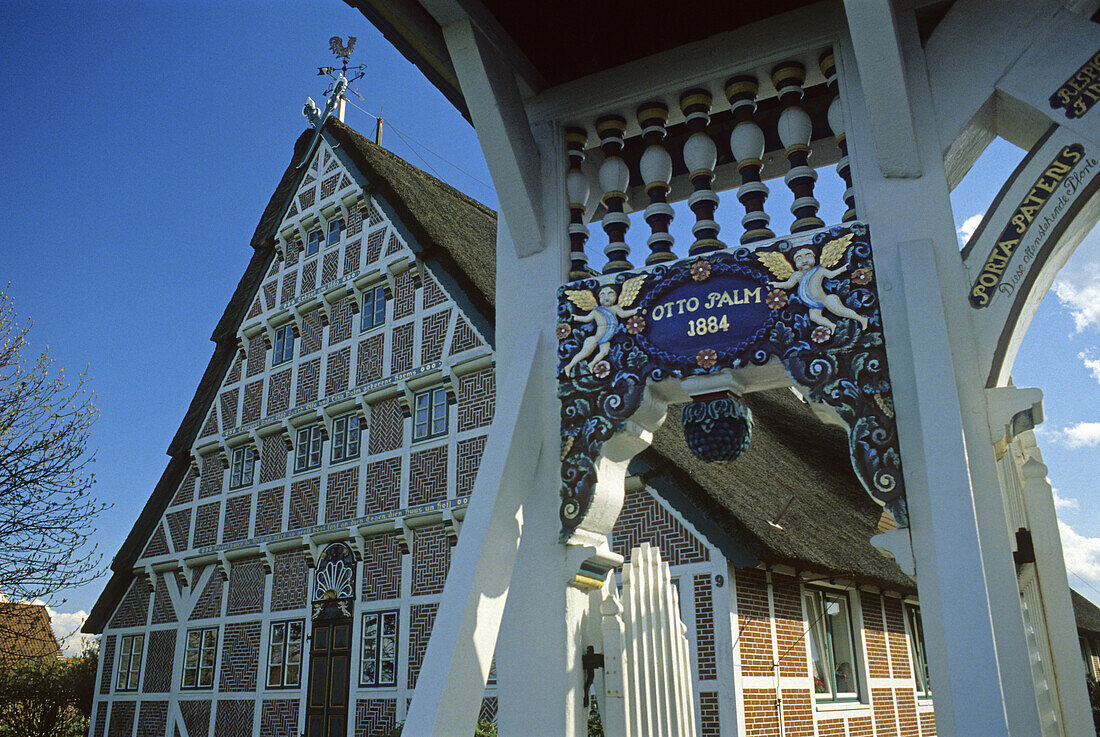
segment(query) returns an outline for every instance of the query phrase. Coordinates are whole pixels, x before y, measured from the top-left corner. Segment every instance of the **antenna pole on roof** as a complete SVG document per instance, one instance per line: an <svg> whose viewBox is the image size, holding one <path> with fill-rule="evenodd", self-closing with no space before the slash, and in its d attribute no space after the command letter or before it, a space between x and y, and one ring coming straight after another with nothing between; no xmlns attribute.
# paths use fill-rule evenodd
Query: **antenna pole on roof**
<svg viewBox="0 0 1100 737"><path fill-rule="evenodd" d="M330 76L335 81L325 92L326 96L331 92L337 91L336 116L341 123L345 120L346 105L347 99L345 93L347 86L365 76L366 70L365 64L350 67L350 76L348 62L357 40L355 36L349 36L346 47L340 36L332 36L329 41L331 51L337 58L342 60L342 66L339 71L334 67L328 66L318 67L318 76ZM344 90L336 90L339 80L344 80ZM354 90L350 91L358 95Z"/></svg>
<svg viewBox="0 0 1100 737"><path fill-rule="evenodd" d="M384 119L382 116L384 106L380 106L380 112L376 122L375 144L380 146L380 142L383 129Z"/></svg>

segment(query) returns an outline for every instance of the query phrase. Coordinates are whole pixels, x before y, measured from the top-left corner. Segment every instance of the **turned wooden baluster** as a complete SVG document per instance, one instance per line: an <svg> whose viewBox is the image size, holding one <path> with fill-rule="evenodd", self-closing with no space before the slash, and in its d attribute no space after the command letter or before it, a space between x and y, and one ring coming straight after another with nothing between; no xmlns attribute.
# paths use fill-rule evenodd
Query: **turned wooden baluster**
<svg viewBox="0 0 1100 737"><path fill-rule="evenodd" d="M819 67L826 80L828 88L833 95L827 114L829 126L836 139L841 155L836 167L837 173L847 185L843 197L847 209L841 220L845 222L855 220L857 216L855 206L855 195L852 181L844 118L839 96L838 79L833 51L828 51L819 59Z"/></svg>
<svg viewBox="0 0 1100 737"><path fill-rule="evenodd" d="M690 135L684 145L684 160L694 190L687 201L697 219L692 229L695 240L689 249L689 256L722 249L726 245L716 238L720 227L713 217L719 201L712 187L717 157L716 145L706 132L710 119L711 93L704 89L692 89L681 94L680 103Z"/></svg>
<svg viewBox="0 0 1100 737"><path fill-rule="evenodd" d="M805 69L799 62L784 62L773 70L772 79L778 94L778 99L783 108L777 127L790 168L785 178L786 183L794 195L791 211L795 218L790 231L795 233L823 227L825 223L816 215L821 204L812 196L817 174L807 163L811 152L809 145L812 135L812 120L799 103L803 96L803 84L805 80Z"/></svg>
<svg viewBox="0 0 1100 737"><path fill-rule="evenodd" d="M588 256L583 250L590 234L584 222L584 217L590 190L589 183L581 168L585 157L584 149L587 142L587 133L583 128L569 127L566 131L566 142L569 161L569 170L566 178L567 192L569 202L570 220L568 229L570 245L570 280L582 279L592 275L592 270L587 266Z"/></svg>
<svg viewBox="0 0 1100 737"><path fill-rule="evenodd" d="M770 218L763 208L769 193L768 186L761 181L762 159L765 147L764 131L752 120L757 108L758 81L754 76L734 76L726 82L725 91L736 124L730 135L730 144L742 181L737 193L738 199L747 210L741 221L745 230L740 239L742 245L775 237L774 232L769 228Z"/></svg>
<svg viewBox="0 0 1100 737"><path fill-rule="evenodd" d="M629 259L629 246L624 239L629 226L629 221L624 211L629 183L629 170L621 155L624 144L623 136L626 126L625 118L617 115L606 115L597 120L596 126L605 158L599 169L599 181L603 192L602 201L607 211L603 219L603 227L610 240L604 250L608 260L602 273L612 273L632 269Z"/></svg>
<svg viewBox="0 0 1100 737"><path fill-rule="evenodd" d="M672 252L673 238L669 231L669 225L674 215L674 211L667 201L672 173L672 160L664 145L668 108L662 102L648 102L639 107L637 116L646 148L641 158L639 168L649 201L643 215L652 232L647 242L651 252L646 259L646 265L676 259Z"/></svg>

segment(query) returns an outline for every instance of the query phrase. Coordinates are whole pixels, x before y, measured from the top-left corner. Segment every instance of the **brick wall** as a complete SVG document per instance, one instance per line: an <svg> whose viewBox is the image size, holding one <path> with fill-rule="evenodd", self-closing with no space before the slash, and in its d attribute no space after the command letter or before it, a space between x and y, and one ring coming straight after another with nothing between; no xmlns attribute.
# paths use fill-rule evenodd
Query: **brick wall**
<svg viewBox="0 0 1100 737"><path fill-rule="evenodd" d="M345 251L343 273L345 276L360 269L361 252L362 248L361 241L357 239L346 246ZM361 227L361 216L359 210L355 210L348 218L348 236L353 235L352 226L353 221Z"/></svg>
<svg viewBox="0 0 1100 737"><path fill-rule="evenodd" d="M401 464L399 458L388 458L381 461L371 463L367 465L365 475L365 496L364 513L369 514L396 509L400 508L400 468Z"/></svg>
<svg viewBox="0 0 1100 737"><path fill-rule="evenodd" d="M937 734L936 729L934 714L933 712L921 712L919 715L920 729L922 737L933 737Z"/></svg>
<svg viewBox="0 0 1100 737"><path fill-rule="evenodd" d="M423 293L422 297L424 309L429 309L447 301L447 297L434 278L429 273L425 273L423 277Z"/></svg>
<svg viewBox="0 0 1100 737"><path fill-rule="evenodd" d="M432 594L442 592L449 567L451 548L444 527L440 525L415 529L413 533L412 552L413 559L411 595Z"/></svg>
<svg viewBox="0 0 1100 737"><path fill-rule="evenodd" d="M220 508L221 502L214 502L200 505L196 508L193 546L198 547L215 544L217 540Z"/></svg>
<svg viewBox="0 0 1100 737"><path fill-rule="evenodd" d="M871 701L875 725L875 737L897 737L898 733L892 690L888 688L871 688Z"/></svg>
<svg viewBox="0 0 1100 737"><path fill-rule="evenodd" d="M492 421L495 405L495 371L491 368L463 376L459 379L457 390L458 412L458 431L460 432L488 425Z"/></svg>
<svg viewBox="0 0 1100 737"><path fill-rule="evenodd" d="M286 478L287 458L288 452L283 434L276 434L264 437L262 443L259 476L259 483L265 484Z"/></svg>
<svg viewBox="0 0 1100 737"><path fill-rule="evenodd" d="M152 590L145 578L134 578L125 596L117 608L109 624L110 628L118 628L142 625L146 624Z"/></svg>
<svg viewBox="0 0 1100 737"><path fill-rule="evenodd" d="M260 728L259 737L294 737L297 733L297 729L300 704L299 699L276 699L274 700L264 700L261 707Z"/></svg>
<svg viewBox="0 0 1100 737"><path fill-rule="evenodd" d="M424 656L438 607L437 603L430 603L410 606L410 632L408 682L408 688L414 688Z"/></svg>
<svg viewBox="0 0 1100 737"><path fill-rule="evenodd" d="M401 555L396 533L388 533L365 539L362 572L361 597L363 601L369 601L398 598L400 594L401 568Z"/></svg>
<svg viewBox="0 0 1100 737"><path fill-rule="evenodd" d="M249 535L252 497L250 493L229 498L226 502L226 509L221 541L224 543L247 539Z"/></svg>
<svg viewBox="0 0 1100 737"><path fill-rule="evenodd" d="M297 271L289 271L283 276L282 286L279 303L280 308L293 300L295 296L297 281Z"/></svg>
<svg viewBox="0 0 1100 737"><path fill-rule="evenodd" d="M179 706L184 724L190 737L205 737L209 731L211 702L207 700L189 700L187 701L180 701Z"/></svg>
<svg viewBox="0 0 1100 737"><path fill-rule="evenodd" d="M224 629L221 663L221 673L219 689L223 692L235 692L252 691L256 689L261 626L260 622L238 622L225 624ZM251 722L248 733L251 734ZM222 734L219 729L218 736Z"/></svg>
<svg viewBox="0 0 1100 737"><path fill-rule="evenodd" d="M809 690L795 689L782 689L782 712L784 728L784 737L814 737L813 709L812 698Z"/></svg>
<svg viewBox="0 0 1100 737"><path fill-rule="evenodd" d="M143 701L139 704L136 737L161 737L166 734L168 701Z"/></svg>
<svg viewBox="0 0 1100 737"><path fill-rule="evenodd" d="M368 234L367 241L365 259L367 265L371 264L380 258L385 235L385 229L380 229ZM380 216L376 222L373 217L376 213L372 208L370 225L375 225L382 220Z"/></svg>
<svg viewBox="0 0 1100 737"><path fill-rule="evenodd" d="M229 390L224 391L220 394L221 422L222 427L227 430L237 426L237 419L238 389L234 388Z"/></svg>
<svg viewBox="0 0 1100 737"><path fill-rule="evenodd" d="M349 381L351 346L347 346L328 355L325 390L325 396L331 396L347 389Z"/></svg>
<svg viewBox="0 0 1100 737"><path fill-rule="evenodd" d="M320 358L309 361L303 362L298 365L298 379L295 402L296 407L318 400L319 382Z"/></svg>
<svg viewBox="0 0 1100 737"><path fill-rule="evenodd" d="M409 505L412 506L446 499L447 474L447 446L438 446L409 455L410 457Z"/></svg>
<svg viewBox="0 0 1100 737"><path fill-rule="evenodd" d="M776 641L780 663L780 675L794 677L805 676L809 674L806 653L805 629L799 581L793 577L772 573L772 594L775 617Z"/></svg>
<svg viewBox="0 0 1100 737"><path fill-rule="evenodd" d="M100 694L106 694L110 693L112 682L114 675L116 666L114 659L116 640L116 635L107 635L104 639L100 656L101 658L101 667L99 691Z"/></svg>
<svg viewBox="0 0 1100 737"><path fill-rule="evenodd" d="M873 737L872 719L869 715L865 717L853 717L848 720L849 737Z"/></svg>
<svg viewBox="0 0 1100 737"><path fill-rule="evenodd" d="M116 701L111 704L111 708L108 733L109 737L131 737L134 727L134 720L136 703L133 701Z"/></svg>
<svg viewBox="0 0 1100 737"><path fill-rule="evenodd" d="M333 174L333 175L323 180L321 184L320 197L322 200L332 195L336 190L340 174Z"/></svg>
<svg viewBox="0 0 1100 737"><path fill-rule="evenodd" d="M322 273L321 280L323 284L327 284L333 281L337 278L339 269L339 251L332 251L325 254L323 258Z"/></svg>
<svg viewBox="0 0 1100 737"><path fill-rule="evenodd" d="M194 497L195 490L198 482L195 474L188 472L185 476L169 506L175 506L191 502Z"/></svg>
<svg viewBox="0 0 1100 737"><path fill-rule="evenodd" d="M302 317L300 357L308 356L315 352L319 351L321 347L323 329L319 310L313 310Z"/></svg>
<svg viewBox="0 0 1100 737"><path fill-rule="evenodd" d="M404 419L398 399L394 397L371 405L370 410L369 433L369 453L374 454L386 452L400 448L403 441L403 425Z"/></svg>
<svg viewBox="0 0 1100 737"><path fill-rule="evenodd" d="M660 548L663 559L671 565L676 565L707 561L709 556L702 542L687 530L669 511L659 504L645 488L629 490L625 493L623 508L611 534L611 546L613 551L628 558L632 549L646 541Z"/></svg>
<svg viewBox="0 0 1100 737"><path fill-rule="evenodd" d="M700 737L721 737L718 694L714 692L701 692L697 695L700 706Z"/></svg>
<svg viewBox="0 0 1100 737"><path fill-rule="evenodd" d="M297 481L291 484L288 529L292 530L312 525L317 523L320 481L317 477Z"/></svg>
<svg viewBox="0 0 1100 737"><path fill-rule="evenodd" d="M148 633L148 643L142 689L144 693L166 693L171 690L172 678L174 671L174 656L176 636L176 629L169 630L154 630Z"/></svg>
<svg viewBox="0 0 1100 737"><path fill-rule="evenodd" d="M737 637L741 658L742 674L748 676L769 676L774 674L771 665L773 661L768 594L765 572L753 569L737 569L736 574L736 596L738 613L736 627Z"/></svg>
<svg viewBox="0 0 1100 737"><path fill-rule="evenodd" d="M311 259L302 266L302 278L301 288L303 293L315 289L317 285L317 277L318 263L317 259Z"/></svg>
<svg viewBox="0 0 1100 737"><path fill-rule="evenodd" d="M308 604L308 578L309 568L307 556L303 551L291 551L276 554L273 569L272 589L270 611L283 611L302 608Z"/></svg>
<svg viewBox="0 0 1100 737"><path fill-rule="evenodd" d="M459 497L468 495L472 491L487 439L485 435L458 441L456 451L457 456L456 481L456 492Z"/></svg>
<svg viewBox="0 0 1100 737"><path fill-rule="evenodd" d="M217 454L212 453L200 457L199 498L215 495L221 493L224 467L221 460Z"/></svg>
<svg viewBox="0 0 1100 737"><path fill-rule="evenodd" d="M881 606L881 597L868 592L861 592L860 597L863 622L863 637L866 650L868 673L871 678L888 678L892 676L889 666Z"/></svg>
<svg viewBox="0 0 1100 737"><path fill-rule="evenodd" d="M413 358L414 323L410 322L394 327L392 335L391 360L391 373L395 373L412 368Z"/></svg>
<svg viewBox="0 0 1100 737"><path fill-rule="evenodd" d="M152 557L168 553L168 549L167 540L162 526L158 523L142 555L143 558Z"/></svg>
<svg viewBox="0 0 1100 737"><path fill-rule="evenodd" d="M456 322L451 343L450 355L454 355L461 352L481 345L481 342L465 318L459 315Z"/></svg>
<svg viewBox="0 0 1100 737"><path fill-rule="evenodd" d="M393 320L400 320L413 314L415 307L415 289L413 272L410 270L394 276Z"/></svg>
<svg viewBox="0 0 1100 737"><path fill-rule="evenodd" d="M897 688L895 692L899 731L899 737L919 737L919 732L915 693L913 689Z"/></svg>
<svg viewBox="0 0 1100 737"><path fill-rule="evenodd" d="M263 565L259 559L232 562L228 588L227 615L231 615L251 613L260 613L262 609L265 586L265 575Z"/></svg>
<svg viewBox="0 0 1100 737"><path fill-rule="evenodd" d="M230 700L218 699L214 732L215 737L252 737L252 727L254 711L254 702L250 700Z"/></svg>
<svg viewBox="0 0 1100 737"><path fill-rule="evenodd" d="M267 353L265 344L261 336L257 335L249 340L247 346L247 354L246 375L247 379L260 374L265 370Z"/></svg>
<svg viewBox="0 0 1100 737"><path fill-rule="evenodd" d="M325 511L325 522L345 520L356 516L358 490L359 470L358 466L354 466L328 475L327 480Z"/></svg>
<svg viewBox="0 0 1100 737"><path fill-rule="evenodd" d="M200 433L199 437L205 437L217 434L219 431L216 406L212 406L207 414L207 418Z"/></svg>
<svg viewBox="0 0 1100 737"><path fill-rule="evenodd" d="M424 318L422 332L421 363L427 363L438 360L441 358L451 312L450 308L432 314Z"/></svg>
<svg viewBox="0 0 1100 737"><path fill-rule="evenodd" d="M190 533L191 508L167 514L166 519L172 543L173 551L178 553L187 550Z"/></svg>
<svg viewBox="0 0 1100 737"><path fill-rule="evenodd" d="M217 570L213 571L191 613L190 620L195 620L221 617L222 611L222 598L224 583ZM201 571L196 570L194 580L198 581Z"/></svg>
<svg viewBox="0 0 1100 737"><path fill-rule="evenodd" d="M828 719L817 721L818 733L818 737L846 737L846 733L843 719Z"/></svg>
<svg viewBox="0 0 1100 737"><path fill-rule="evenodd" d="M717 679L713 601L711 585L711 576L707 574L693 576L695 612L695 648L697 656L698 679Z"/></svg>
<svg viewBox="0 0 1100 737"><path fill-rule="evenodd" d="M260 419L263 394L263 381L259 380L246 385L244 391L243 403L241 419L242 424L254 422Z"/></svg>
<svg viewBox="0 0 1100 737"><path fill-rule="evenodd" d="M383 344L383 334L375 334L359 342L357 357L356 384L361 385L367 382L382 378Z"/></svg>
<svg viewBox="0 0 1100 737"><path fill-rule="evenodd" d="M775 705L775 690L763 689L744 689L744 720L747 734L751 736L770 736L779 734L779 725L778 712Z"/></svg>
<svg viewBox="0 0 1100 737"><path fill-rule="evenodd" d="M397 253L401 251L402 245L396 236L393 231L389 231L388 241L387 242L386 255L389 256Z"/></svg>
<svg viewBox="0 0 1100 737"><path fill-rule="evenodd" d="M335 345L351 338L354 322L354 315L352 310L354 297L349 297L342 300L333 307L330 318L329 337L329 345Z"/></svg>
<svg viewBox="0 0 1100 737"><path fill-rule="evenodd" d="M278 280L272 280L263 285L265 305L266 310L272 310L276 305L276 299L278 288Z"/></svg>
<svg viewBox="0 0 1100 737"><path fill-rule="evenodd" d="M282 520L284 493L284 487L277 487L272 489L262 490L257 495L257 509L255 527L255 535L260 536L279 531L282 527Z"/></svg>
<svg viewBox="0 0 1100 737"><path fill-rule="evenodd" d="M356 701L355 716L355 735L369 737L374 735L387 734L394 726L396 722L396 699L360 699Z"/></svg>
<svg viewBox="0 0 1100 737"><path fill-rule="evenodd" d="M107 716L109 706L109 702L100 702L95 709L95 715L91 733L91 737L105 737L106 732Z"/></svg>
<svg viewBox="0 0 1100 737"><path fill-rule="evenodd" d="M177 621L175 611L169 593L164 574L157 577L153 602L153 611L151 620L151 624L173 623Z"/></svg>
<svg viewBox="0 0 1100 737"><path fill-rule="evenodd" d="M883 597L883 606L887 637L893 676L897 678L910 678L913 673L910 665L909 648L906 634L902 604L898 599L890 597Z"/></svg>

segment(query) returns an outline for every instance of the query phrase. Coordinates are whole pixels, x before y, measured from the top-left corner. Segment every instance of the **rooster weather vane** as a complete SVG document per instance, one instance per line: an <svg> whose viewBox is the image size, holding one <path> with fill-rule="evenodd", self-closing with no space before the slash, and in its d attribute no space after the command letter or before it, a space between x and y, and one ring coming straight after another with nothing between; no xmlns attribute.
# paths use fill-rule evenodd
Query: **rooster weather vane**
<svg viewBox="0 0 1100 737"><path fill-rule="evenodd" d="M318 76L328 76L333 79L333 83L324 91L326 95L332 92L340 76L344 77L350 85L366 75L366 66L361 64L349 68L348 63L358 38L349 35L346 46L340 36L334 36L329 39L329 45L332 52L337 58L342 60L342 65L339 70L332 66L326 66L318 67Z"/></svg>

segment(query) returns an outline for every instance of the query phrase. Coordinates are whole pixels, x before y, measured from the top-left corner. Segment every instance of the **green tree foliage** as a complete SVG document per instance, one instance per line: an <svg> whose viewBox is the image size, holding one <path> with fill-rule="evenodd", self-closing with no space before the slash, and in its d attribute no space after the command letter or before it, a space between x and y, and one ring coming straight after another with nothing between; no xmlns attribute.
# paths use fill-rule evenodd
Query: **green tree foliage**
<svg viewBox="0 0 1100 737"><path fill-rule="evenodd" d="M0 737L82 737L88 730L99 650L94 646L87 649L78 657L64 660L50 658L28 659L0 670Z"/></svg>
<svg viewBox="0 0 1100 737"><path fill-rule="evenodd" d="M24 358L30 324L17 325L11 299L0 291L0 595L11 601L41 601L54 607L60 604L55 593L83 584L96 577L101 569L101 557L89 543L95 519L106 507L91 496L93 477L87 470L95 455L87 451L90 427L98 413L84 373L70 383L62 369L55 369L47 351L29 361Z"/></svg>

